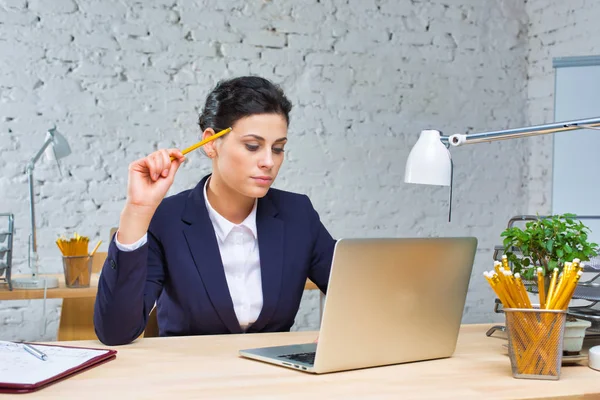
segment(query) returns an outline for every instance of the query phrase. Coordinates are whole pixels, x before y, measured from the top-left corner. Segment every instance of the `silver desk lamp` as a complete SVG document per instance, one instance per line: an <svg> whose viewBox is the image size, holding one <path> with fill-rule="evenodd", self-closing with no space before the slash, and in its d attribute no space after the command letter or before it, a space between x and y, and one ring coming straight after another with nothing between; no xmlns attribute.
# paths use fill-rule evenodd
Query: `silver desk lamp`
<svg viewBox="0 0 600 400"><path fill-rule="evenodd" d="M45 152L47 158L56 161L60 173L60 167L58 160L67 156L72 152L66 139L54 128L47 131L45 142L40 149L34 156L27 165L26 170L28 179L29 189L30 214L31 230L29 238L28 261L32 274L31 278L18 278L12 279L12 284L14 288L23 289L36 289L53 288L58 287L58 279L51 277L39 277L39 260L37 250L36 230L34 200L33 179L33 171L36 163Z"/></svg>
<svg viewBox="0 0 600 400"><path fill-rule="evenodd" d="M600 130L600 117L586 119L566 121L528 127L471 134L456 134L449 136L443 136L439 130L426 130L422 131L418 140L412 149L407 159L404 179L406 183L411 183L450 186L449 222L451 218L452 188L453 166L449 150L449 146L456 146L539 135L560 132L583 129L589 129Z"/></svg>

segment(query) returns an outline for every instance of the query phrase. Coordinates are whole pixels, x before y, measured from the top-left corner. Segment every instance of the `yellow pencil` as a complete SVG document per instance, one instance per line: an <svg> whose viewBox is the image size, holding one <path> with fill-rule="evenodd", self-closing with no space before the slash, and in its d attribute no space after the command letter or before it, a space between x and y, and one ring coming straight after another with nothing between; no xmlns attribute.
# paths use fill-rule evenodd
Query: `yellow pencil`
<svg viewBox="0 0 600 400"><path fill-rule="evenodd" d="M558 268L554 268L549 288L548 293L546 300L546 308L550 308L548 306L552 303L554 295L555 295L556 283L558 272Z"/></svg>
<svg viewBox="0 0 600 400"><path fill-rule="evenodd" d="M562 294L560 298L557 299L554 303L554 309L565 310L568 306L576 288L580 278L583 273L582 271L578 271L565 285L565 289Z"/></svg>
<svg viewBox="0 0 600 400"><path fill-rule="evenodd" d="M506 286L506 288L510 294L510 295L515 303L515 307L520 308L524 308L523 300L517 290L517 287L515 283L512 271L505 270L501 272L503 272Z"/></svg>
<svg viewBox="0 0 600 400"><path fill-rule="evenodd" d="M527 308L532 308L532 306L528 295L525 287L519 273L515 273L514 276L517 288L517 290L523 302L524 307Z"/></svg>
<svg viewBox="0 0 600 400"><path fill-rule="evenodd" d="M538 287L538 291L540 302L540 309L544 309L545 307L546 302L545 289L545 284L544 280L543 269L540 267L537 268Z"/></svg>
<svg viewBox="0 0 600 400"><path fill-rule="evenodd" d="M231 132L232 128L231 127L223 130L197 143L183 150L182 153L184 155L204 145L209 142L218 138L230 132ZM171 156L171 160L175 159Z"/></svg>
<svg viewBox="0 0 600 400"><path fill-rule="evenodd" d="M503 255L502 258L502 265L504 269L505 270L509 271L510 269L508 262L507 256L505 255Z"/></svg>
<svg viewBox="0 0 600 400"><path fill-rule="evenodd" d="M101 244L102 242L102 240L100 240L96 245L90 254L90 257L92 257L95 253Z"/></svg>

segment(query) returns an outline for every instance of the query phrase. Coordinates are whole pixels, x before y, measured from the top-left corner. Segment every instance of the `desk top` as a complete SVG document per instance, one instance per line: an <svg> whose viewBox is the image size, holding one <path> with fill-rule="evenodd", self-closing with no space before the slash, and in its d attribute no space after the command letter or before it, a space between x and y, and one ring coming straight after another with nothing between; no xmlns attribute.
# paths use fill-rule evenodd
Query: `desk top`
<svg viewBox="0 0 600 400"><path fill-rule="evenodd" d="M45 276L52 276L59 279L59 288L48 289L46 298L95 298L97 293L99 274L93 272L91 279L89 288L67 288L65 284L64 274L42 275ZM0 300L15 300L40 299L44 299L44 289L18 289L14 288L10 292L7 285L0 288ZM318 287L311 281L307 279L305 286L305 290L318 290ZM30 277L30 275L22 275L26 277ZM17 275L12 278L17 278Z"/></svg>
<svg viewBox="0 0 600 400"><path fill-rule="evenodd" d="M65 284L64 274L48 274L43 276L50 276L58 278L59 284L58 288L47 289L47 293L46 298L96 298L99 276L98 274L92 274L89 288L67 288ZM15 300L38 299L44 299L44 289L18 289L14 288L10 292L7 285L0 288L0 300ZM23 275L23 277L31 277L31 275ZM21 276L12 276L16 278Z"/></svg>
<svg viewBox="0 0 600 400"><path fill-rule="evenodd" d="M503 346L506 341L486 337L485 332L491 325L463 325L456 351L452 358L320 375L314 375L239 357L238 349L309 342L316 338L316 332L153 338L139 339L131 345L112 347L118 351L117 359L50 386L38 392L25 395L29 399L80 399L84 397L151 399L184 398L300 398L304 399L371 398L442 398L446 399L565 398L582 399L583 394L600 393L600 372L590 369L585 362L579 365L563 366L560 381L551 381L516 379L512 377L509 359ZM61 342L61 344L104 347L96 341ZM23 394L5 397L22 398Z"/></svg>

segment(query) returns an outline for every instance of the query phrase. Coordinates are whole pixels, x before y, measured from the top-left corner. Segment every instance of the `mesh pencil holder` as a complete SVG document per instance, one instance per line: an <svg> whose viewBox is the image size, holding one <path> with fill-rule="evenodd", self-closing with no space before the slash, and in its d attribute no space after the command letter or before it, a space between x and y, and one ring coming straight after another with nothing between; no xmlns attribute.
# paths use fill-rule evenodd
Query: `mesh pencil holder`
<svg viewBox="0 0 600 400"><path fill-rule="evenodd" d="M509 343L508 347L513 376L515 378L551 380L559 380L563 351L563 339L566 317L566 310L526 309L507 308L503 310L506 316L506 326L508 334Z"/></svg>
<svg viewBox="0 0 600 400"><path fill-rule="evenodd" d="M82 256L63 256L63 265L66 287L71 288L82 288L89 287L90 283L92 264L92 257L86 255Z"/></svg>

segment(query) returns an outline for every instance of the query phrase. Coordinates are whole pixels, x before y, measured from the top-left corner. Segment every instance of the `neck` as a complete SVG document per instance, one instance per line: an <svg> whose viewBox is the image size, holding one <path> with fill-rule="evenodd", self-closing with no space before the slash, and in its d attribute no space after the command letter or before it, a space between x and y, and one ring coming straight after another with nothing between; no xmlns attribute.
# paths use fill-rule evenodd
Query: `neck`
<svg viewBox="0 0 600 400"><path fill-rule="evenodd" d="M213 209L226 219L235 224L239 224L243 222L250 213L254 205L255 199L243 195L233 190L223 183L221 179L214 173L210 178L207 190L207 194L208 200Z"/></svg>

